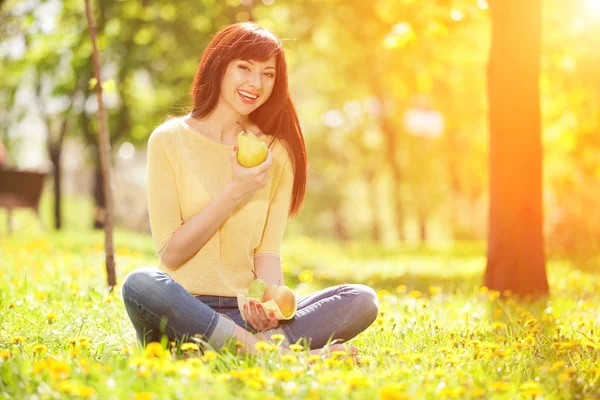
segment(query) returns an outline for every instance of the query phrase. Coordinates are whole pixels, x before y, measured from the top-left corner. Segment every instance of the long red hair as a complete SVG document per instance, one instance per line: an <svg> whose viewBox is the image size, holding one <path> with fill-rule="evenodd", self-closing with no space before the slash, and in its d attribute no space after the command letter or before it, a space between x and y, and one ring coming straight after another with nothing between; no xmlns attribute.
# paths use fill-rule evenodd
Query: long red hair
<svg viewBox="0 0 600 400"><path fill-rule="evenodd" d="M305 196L307 175L307 158L305 144L298 117L289 92L287 65L281 40L269 31L252 22L246 22L230 25L217 32L204 51L196 72L191 89L193 104L191 115L195 118L201 118L209 114L217 104L220 93L221 82L228 64L235 59L245 59L265 62L275 55L276 59L276 73L273 91L266 102L250 114L250 118L261 130L265 135L272 136L270 147L277 137L282 140L290 156L294 173L294 182L291 202L288 217L297 215Z"/></svg>

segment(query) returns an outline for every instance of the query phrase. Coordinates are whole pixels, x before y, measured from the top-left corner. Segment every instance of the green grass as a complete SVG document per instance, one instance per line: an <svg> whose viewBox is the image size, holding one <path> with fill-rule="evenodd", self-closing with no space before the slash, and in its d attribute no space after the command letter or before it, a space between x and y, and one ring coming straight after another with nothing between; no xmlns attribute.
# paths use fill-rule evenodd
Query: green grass
<svg viewBox="0 0 600 400"><path fill-rule="evenodd" d="M309 362L303 351L292 357L282 357L279 352L266 350L257 357L238 356L227 352L200 354L192 350L190 358L183 360L181 354L168 354L155 358L138 348L118 290L108 294L103 266L103 233L80 229L58 234L48 230L43 233L21 232L0 238L0 397L48 399L94 397L100 399L193 399L197 398L300 399L441 398L544 399L592 399L600 393L600 378L597 310L599 287L594 275L570 269L555 261L548 268L553 296L549 301L526 303L513 298L499 299L496 293L479 288L485 263L483 243L465 243L446 249L407 248L388 249L369 243L342 244L304 237L288 238L283 245L286 283L301 295L329 285L351 282L367 283L380 294L380 316L370 328L351 341L360 348L361 366L349 366L344 355ZM117 230L115 237L118 282L132 269L156 263L150 236Z"/></svg>

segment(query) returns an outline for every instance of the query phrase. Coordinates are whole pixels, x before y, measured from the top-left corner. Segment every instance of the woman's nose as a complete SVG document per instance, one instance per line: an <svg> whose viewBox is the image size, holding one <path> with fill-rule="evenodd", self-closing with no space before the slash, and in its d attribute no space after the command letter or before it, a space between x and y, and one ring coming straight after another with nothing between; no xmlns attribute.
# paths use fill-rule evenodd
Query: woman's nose
<svg viewBox="0 0 600 400"><path fill-rule="evenodd" d="M260 75L254 74L252 74L249 78L249 84L253 87L260 89L262 86L262 81Z"/></svg>

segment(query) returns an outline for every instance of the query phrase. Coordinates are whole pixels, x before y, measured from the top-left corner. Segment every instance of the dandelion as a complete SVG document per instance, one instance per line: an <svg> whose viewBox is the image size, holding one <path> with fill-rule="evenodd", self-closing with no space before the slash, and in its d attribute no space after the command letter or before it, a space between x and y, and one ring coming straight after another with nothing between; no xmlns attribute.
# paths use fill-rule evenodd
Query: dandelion
<svg viewBox="0 0 600 400"><path fill-rule="evenodd" d="M295 355L291 354L286 354L281 356L281 361L287 363L291 364L295 364L297 362L297 358Z"/></svg>
<svg viewBox="0 0 600 400"><path fill-rule="evenodd" d="M44 353L48 350L47 346L46 346L42 344L33 344L31 348L31 350L35 353L40 354Z"/></svg>
<svg viewBox="0 0 600 400"><path fill-rule="evenodd" d="M152 342L147 344L143 354L146 359L168 359L169 354L163 347L160 343L156 342Z"/></svg>
<svg viewBox="0 0 600 400"><path fill-rule="evenodd" d="M190 351L197 351L199 350L199 346L197 344L193 343L183 343L180 348L181 350L185 352Z"/></svg>
<svg viewBox="0 0 600 400"><path fill-rule="evenodd" d="M293 351L298 352L303 350L303 346L298 344L291 344L289 347L289 349Z"/></svg>
<svg viewBox="0 0 600 400"><path fill-rule="evenodd" d="M310 270L303 270L299 275L299 280L302 282L307 283L311 283L313 280L313 272Z"/></svg>
<svg viewBox="0 0 600 400"><path fill-rule="evenodd" d="M442 292L442 288L434 286L433 286L429 288L429 294L433 296L438 294Z"/></svg>
<svg viewBox="0 0 600 400"><path fill-rule="evenodd" d="M401 393L405 388L405 384L389 384L391 385L386 385L380 388L378 392L379 397L383 400L408 400L413 399L409 395Z"/></svg>
<svg viewBox="0 0 600 400"><path fill-rule="evenodd" d="M505 330L507 326L506 325L506 324L499 322L494 322L492 325L492 330L494 330L496 332L503 330Z"/></svg>
<svg viewBox="0 0 600 400"><path fill-rule="evenodd" d="M539 383L531 381L527 381L520 386L520 390L527 396L535 396L540 395L543 393L539 384Z"/></svg>
<svg viewBox="0 0 600 400"><path fill-rule="evenodd" d="M509 386L507 382L499 381L495 381L490 383L489 388L491 391L500 392L506 392Z"/></svg>
<svg viewBox="0 0 600 400"><path fill-rule="evenodd" d="M275 341L281 341L285 339L284 335L280 334L273 334L272 336L271 334L271 339Z"/></svg>
<svg viewBox="0 0 600 400"><path fill-rule="evenodd" d="M532 346L536 344L536 341L534 336L532 335L528 335L524 340L525 344Z"/></svg>
<svg viewBox="0 0 600 400"><path fill-rule="evenodd" d="M7 359L12 357L12 355L10 351L6 350L0 350L0 358L3 359Z"/></svg>
<svg viewBox="0 0 600 400"><path fill-rule="evenodd" d="M400 294L406 293L407 289L406 285L398 285L395 290L396 290L397 293Z"/></svg>
<svg viewBox="0 0 600 400"><path fill-rule="evenodd" d="M87 386L77 386L70 392L76 396L85 397L83 398L88 398L96 395L96 391L92 388Z"/></svg>
<svg viewBox="0 0 600 400"><path fill-rule="evenodd" d="M475 388L477 389L473 389L470 394L471 394L471 397L484 397L486 392L484 389L480 388Z"/></svg>
<svg viewBox="0 0 600 400"><path fill-rule="evenodd" d="M11 338L11 343L16 344L21 344L25 342L25 338L22 336L16 336Z"/></svg>
<svg viewBox="0 0 600 400"><path fill-rule="evenodd" d="M134 396L134 400L151 400L153 397L153 393L149 392L142 392L138 393L135 393Z"/></svg>
<svg viewBox="0 0 600 400"><path fill-rule="evenodd" d="M260 352L264 351L268 351L272 349L272 345L268 342L264 341L260 340L262 341L257 342L255 345L256 350Z"/></svg>
<svg viewBox="0 0 600 400"><path fill-rule="evenodd" d="M293 379L294 375L290 370L286 369L281 369L273 372L271 376L276 380L281 381L288 381Z"/></svg>
<svg viewBox="0 0 600 400"><path fill-rule="evenodd" d="M207 349L201 359L203 362L207 362L215 360L217 357L217 353L213 351Z"/></svg>
<svg viewBox="0 0 600 400"><path fill-rule="evenodd" d="M422 294L420 291L416 290L409 292L409 297L412 298L420 298Z"/></svg>

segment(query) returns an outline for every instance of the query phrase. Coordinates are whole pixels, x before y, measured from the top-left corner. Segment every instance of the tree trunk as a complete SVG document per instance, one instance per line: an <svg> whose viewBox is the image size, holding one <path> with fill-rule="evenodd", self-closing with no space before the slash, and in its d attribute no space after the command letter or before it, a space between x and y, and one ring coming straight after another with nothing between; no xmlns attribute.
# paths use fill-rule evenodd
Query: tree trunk
<svg viewBox="0 0 600 400"><path fill-rule="evenodd" d="M404 210L400 186L402 181L402 175L401 166L398 157L397 150L396 133L391 124L385 116L381 116L380 126L383 132L386 143L386 154L392 171L393 185L394 189L393 194L394 208L396 219L396 227L398 234L399 241L404 241ZM380 95L380 101L383 101Z"/></svg>
<svg viewBox="0 0 600 400"><path fill-rule="evenodd" d="M102 168L101 163L99 157L95 160L94 176L94 180L93 193L95 209L93 225L93 229L100 230L104 229L105 220L106 216L106 204L104 192L104 180L102 174Z"/></svg>
<svg viewBox="0 0 600 400"><path fill-rule="evenodd" d="M334 213L334 228L337 238L343 242L349 241L349 234L348 234L344 223L344 219L342 214L338 207L335 207L333 211Z"/></svg>
<svg viewBox="0 0 600 400"><path fill-rule="evenodd" d="M62 153L61 148L56 146L52 146L50 153L50 158L53 165L54 187L54 204L55 230L62 230L62 206L62 177L61 170L62 172L61 159Z"/></svg>
<svg viewBox="0 0 600 400"><path fill-rule="evenodd" d="M103 185L106 207L106 217L104 221L105 227L105 261L107 280L109 291L112 291L116 283L113 237L113 223L112 180L112 172L110 154L110 136L108 130L108 118L103 104L102 87L101 61L96 39L96 26L91 5L89 0L85 0L86 17L88 24L88 29L92 47L94 74L97 82L95 86L95 90L98 103L98 117L100 158L102 167Z"/></svg>
<svg viewBox="0 0 600 400"><path fill-rule="evenodd" d="M378 217L379 213L378 212L379 208L378 203L378 187L376 179L376 174L374 170L371 170L366 173L367 179L367 184L370 184L369 196L372 218L372 237L373 241L377 243L381 243L382 239L382 228Z"/></svg>
<svg viewBox="0 0 600 400"><path fill-rule="evenodd" d="M542 225L542 156L539 87L539 78L541 42L541 0L491 0L490 5L492 24L492 42L488 70L488 88L490 139L489 168L490 174L490 191L487 265L484 283L491 289L500 291L509 290L521 296L540 296L548 293Z"/></svg>

